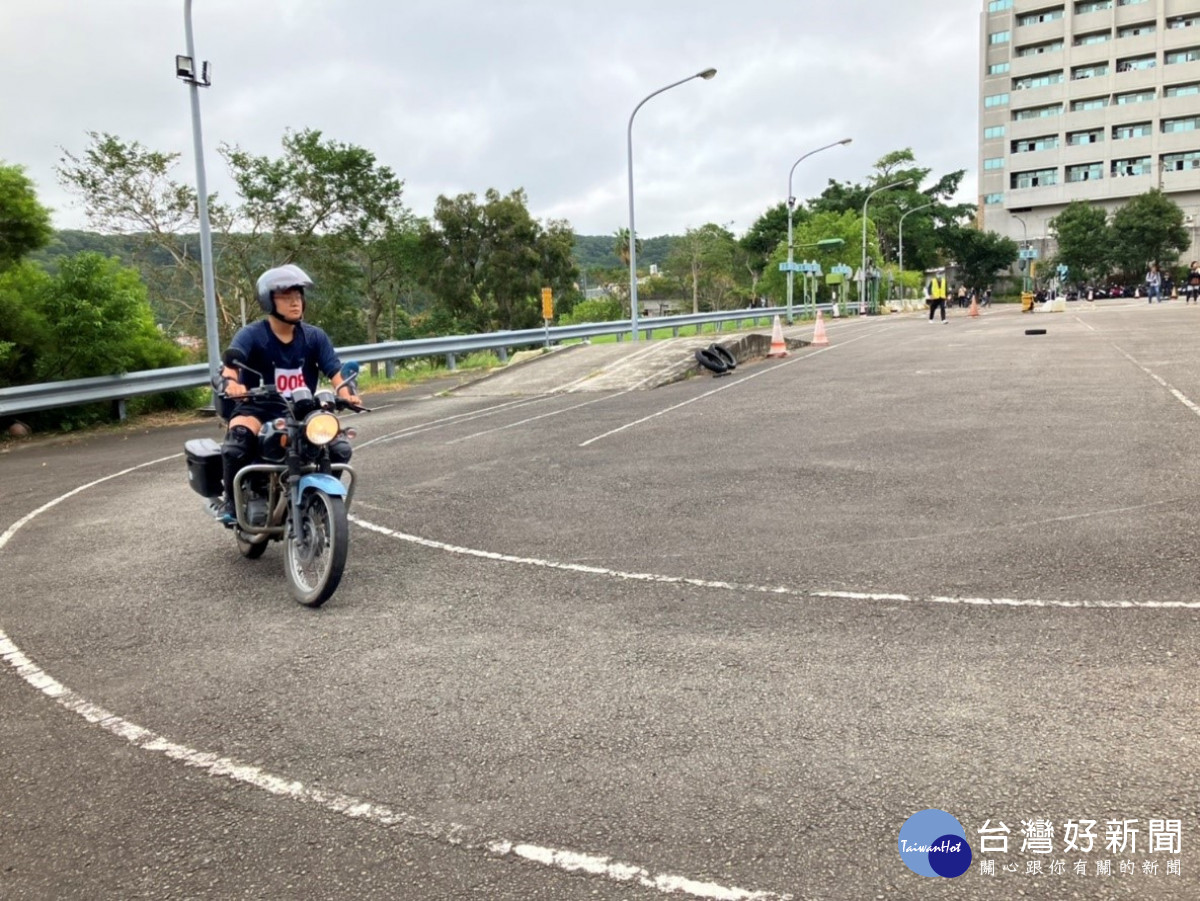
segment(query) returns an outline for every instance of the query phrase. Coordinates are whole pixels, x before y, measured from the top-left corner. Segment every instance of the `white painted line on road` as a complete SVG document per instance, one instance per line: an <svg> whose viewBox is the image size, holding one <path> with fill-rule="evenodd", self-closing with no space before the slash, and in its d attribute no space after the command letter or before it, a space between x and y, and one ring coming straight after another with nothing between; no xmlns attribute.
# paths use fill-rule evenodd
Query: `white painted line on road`
<svg viewBox="0 0 1200 901"><path fill-rule="evenodd" d="M586 447L592 444L701 400L708 398L720 392L740 385L750 380L776 371L787 366L810 359L819 355L873 336L883 329L877 329L870 333L853 338L835 345L830 345L758 371L733 381L692 398L626 424L582 442L578 447Z"/></svg>
<svg viewBox="0 0 1200 901"><path fill-rule="evenodd" d="M898 593L863 593L843 591L802 589L788 586L767 586L662 574L631 572L590 565L519 556L455 545L402 532L369 522L351 514L349 520L363 528L394 539L436 550L495 561L632 581L683 585L744 593L769 594L805 598L840 599L975 606L1122 609L1136 608L1155 609L1200 609L1200 602L1164 601L1091 600L1080 601L994 598L963 598L944 596L917 597Z"/></svg>
<svg viewBox="0 0 1200 901"><path fill-rule="evenodd" d="M524 425L543 419L578 409L592 404L628 393L632 388L613 394L607 394L572 406L531 417L508 424L447 441L447 445L456 444L497 432Z"/></svg>
<svg viewBox="0 0 1200 901"><path fill-rule="evenodd" d="M716 901L785 901L792 896L725 886L669 874L653 874L643 868L614 861L610 858L504 840L486 840L478 837L477 830L457 823L427 821L357 797L311 788L300 782L239 761L179 744L97 706L49 676L28 658L4 632L0 630L0 657L26 682L68 710L145 751L160 753L187 766L291 800L315 805L346 817L386 827L399 827L406 832L501 857L510 855L568 872L582 872L619 882L635 882L667 894L679 893ZM4 534L9 537L19 526L12 527ZM65 495L47 506L71 496Z"/></svg>
<svg viewBox="0 0 1200 901"><path fill-rule="evenodd" d="M362 449L369 446L411 436L429 431L446 424L457 424L492 415L503 410L527 405L546 400L554 396L549 394L505 402L423 423L418 423L395 432L356 444L356 449Z"/></svg>
<svg viewBox="0 0 1200 901"><path fill-rule="evenodd" d="M1114 343L1113 346L1129 361L1161 386L1168 390L1172 395L1196 415L1200 416L1200 405L1198 405L1164 379L1148 368L1123 349Z"/></svg>
<svg viewBox="0 0 1200 901"><path fill-rule="evenodd" d="M457 823L429 821L357 797L311 788L300 782L236 760L187 747L121 717L77 694L41 669L0 628L0 658L28 684L73 713L145 751L158 753L191 767L289 799L318 806L345 817L385 827L399 827L406 832L499 857L512 856L566 872L581 872L621 883L633 882L666 894L687 895L712 901L791 901L793 895L742 889L670 874L653 874L645 868L614 861L610 858L508 840L482 838L477 830ZM43 512L92 487L130 473L184 456L175 453L108 475L78 487L50 501L20 519L0 535L1 550L21 528Z"/></svg>

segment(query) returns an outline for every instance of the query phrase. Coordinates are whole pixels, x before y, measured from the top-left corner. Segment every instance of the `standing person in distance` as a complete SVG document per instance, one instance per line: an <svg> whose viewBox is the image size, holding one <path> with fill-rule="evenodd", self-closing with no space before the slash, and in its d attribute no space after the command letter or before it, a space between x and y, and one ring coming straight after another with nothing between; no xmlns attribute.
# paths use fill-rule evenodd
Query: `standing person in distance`
<svg viewBox="0 0 1200 901"><path fill-rule="evenodd" d="M925 286L925 294L926 302L929 307L929 321L933 323L935 312L940 308L942 324L947 322L946 315L947 288L944 270L937 270L932 273Z"/></svg>
<svg viewBox="0 0 1200 901"><path fill-rule="evenodd" d="M1200 264L1196 261L1192 261L1190 265L1188 274L1186 278L1185 291L1185 303L1190 301L1200 303Z"/></svg>
<svg viewBox="0 0 1200 901"><path fill-rule="evenodd" d="M321 328L303 322L307 290L313 288L313 282L299 266L289 264L267 270L256 281L256 297L266 316L241 328L229 344L245 353L245 366L259 373L285 397L290 397L293 389L301 384L316 392L320 373L330 379L338 396L359 406L362 402L341 376L341 363L327 334ZM281 398L256 398L236 404L222 448L224 499L218 519L229 528L236 523L233 495L234 478L241 468L253 462L257 455L258 432L263 422L283 415L287 407ZM224 365L221 373L223 380L222 394L234 399L246 396L249 389L259 386L259 376ZM348 439L341 435L328 445L331 462L348 463L352 452Z"/></svg>
<svg viewBox="0 0 1200 901"><path fill-rule="evenodd" d="M1162 284L1162 276L1158 269L1157 263L1151 263L1149 270L1145 277L1145 281L1147 293L1148 303L1162 302L1161 292Z"/></svg>

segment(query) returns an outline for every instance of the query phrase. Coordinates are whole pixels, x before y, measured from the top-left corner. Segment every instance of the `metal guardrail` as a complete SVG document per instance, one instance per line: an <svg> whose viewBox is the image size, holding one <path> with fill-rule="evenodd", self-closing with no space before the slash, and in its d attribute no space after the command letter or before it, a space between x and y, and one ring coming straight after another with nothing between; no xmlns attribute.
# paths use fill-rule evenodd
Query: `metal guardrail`
<svg viewBox="0 0 1200 901"><path fill-rule="evenodd" d="M117 403L117 416L124 418L124 402L131 397L202 387L211 384L207 363L165 369L141 371L119 375L0 388L0 418L60 407L109 401ZM502 361L507 360L507 351L512 348L542 346L615 334L621 340L632 333L632 320L619 321L420 339L343 347L336 349L340 357L366 363L382 362L388 364L407 359L446 356L450 368L454 369L456 355L486 350L498 350ZM670 328L676 337L684 327L716 324L718 331L727 323L757 322L787 313L781 306L663 317L639 317L639 331L649 340L654 332ZM831 304L821 304L817 308L829 313Z"/></svg>

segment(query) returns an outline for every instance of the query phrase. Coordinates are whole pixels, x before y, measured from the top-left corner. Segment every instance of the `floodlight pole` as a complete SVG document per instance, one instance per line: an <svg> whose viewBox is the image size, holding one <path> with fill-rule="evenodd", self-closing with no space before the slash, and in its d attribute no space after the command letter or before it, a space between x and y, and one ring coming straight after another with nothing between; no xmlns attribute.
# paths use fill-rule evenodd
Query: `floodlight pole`
<svg viewBox="0 0 1200 901"><path fill-rule="evenodd" d="M204 67L196 60L191 15L192 0L184 0L185 32L188 58L192 61L192 75L183 79L189 86L192 119L197 188L197 199L200 229L201 256L205 312L207 353L211 376L217 376L221 370L220 342L217 318L215 287L212 260L212 248L199 100L199 87L209 87L209 81L204 75Z"/></svg>

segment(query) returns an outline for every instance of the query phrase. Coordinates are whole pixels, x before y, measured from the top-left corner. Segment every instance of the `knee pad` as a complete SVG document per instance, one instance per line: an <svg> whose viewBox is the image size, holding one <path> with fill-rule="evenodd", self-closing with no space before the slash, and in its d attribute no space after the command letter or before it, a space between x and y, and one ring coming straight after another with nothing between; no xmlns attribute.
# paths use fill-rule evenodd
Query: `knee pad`
<svg viewBox="0 0 1200 901"><path fill-rule="evenodd" d="M344 437L339 437L329 444L328 449L331 463L345 464L349 462L352 455L352 447L349 441Z"/></svg>
<svg viewBox="0 0 1200 901"><path fill-rule="evenodd" d="M257 448L257 439L255 435L249 428L240 425L232 428L228 431L222 446L222 457L226 464L235 466L239 468L251 462L254 458Z"/></svg>

